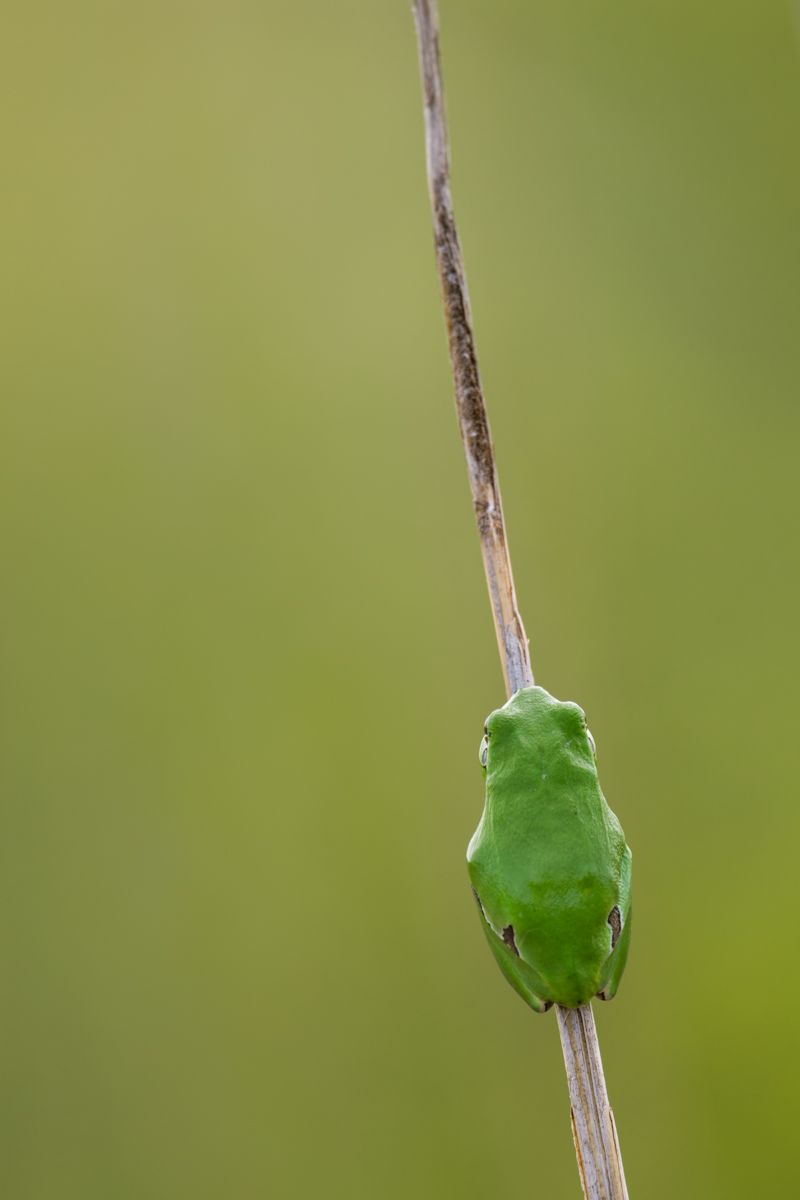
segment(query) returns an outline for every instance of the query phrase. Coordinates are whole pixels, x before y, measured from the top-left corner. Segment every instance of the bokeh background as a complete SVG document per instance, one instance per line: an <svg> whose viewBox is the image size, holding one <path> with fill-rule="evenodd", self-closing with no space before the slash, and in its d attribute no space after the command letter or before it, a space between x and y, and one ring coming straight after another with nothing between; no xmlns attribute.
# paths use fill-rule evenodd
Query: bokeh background
<svg viewBox="0 0 800 1200"><path fill-rule="evenodd" d="M578 1192L556 1020L531 1014L502 981L484 946L462 859L482 802L477 753L484 714L504 699L453 408L427 205L416 53L408 5L401 0L9 2L4 9L0 80L3 155L0 492L2 567L0 1179L7 1200L125 1200L576 1196ZM443 45L454 153L454 184L522 608L539 682L588 709L606 793L634 846L636 923L632 956L619 998L596 1015L633 1198L790 1195L796 1186L798 927L797 519L800 15L788 2L441 0Z"/></svg>

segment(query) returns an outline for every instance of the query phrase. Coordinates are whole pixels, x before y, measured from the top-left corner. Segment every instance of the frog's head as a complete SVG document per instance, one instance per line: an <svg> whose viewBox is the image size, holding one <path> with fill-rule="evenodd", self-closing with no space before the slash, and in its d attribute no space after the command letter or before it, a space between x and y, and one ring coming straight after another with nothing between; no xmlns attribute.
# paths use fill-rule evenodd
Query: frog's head
<svg viewBox="0 0 800 1200"><path fill-rule="evenodd" d="M574 702L557 700L541 687L531 686L519 690L500 708L491 713L487 719L479 752L480 764L487 770L513 759L530 761L530 757L543 761L567 750L580 762L593 768L596 755L594 739L588 729L584 710Z"/></svg>

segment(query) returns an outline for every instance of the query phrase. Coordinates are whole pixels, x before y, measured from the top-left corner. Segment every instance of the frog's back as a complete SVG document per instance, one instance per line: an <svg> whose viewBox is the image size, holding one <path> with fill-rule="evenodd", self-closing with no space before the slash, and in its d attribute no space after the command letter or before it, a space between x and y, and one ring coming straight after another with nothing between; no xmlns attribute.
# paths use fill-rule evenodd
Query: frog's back
<svg viewBox="0 0 800 1200"><path fill-rule="evenodd" d="M522 689L487 721L488 748L485 810L468 852L472 881L490 927L513 942L513 952L539 970L550 999L567 1004L583 1003L602 986L602 968L615 942L614 920L627 920L627 884L630 856L618 821L605 802L598 780L593 747L582 710L576 704L558 701L539 687Z"/></svg>
<svg viewBox="0 0 800 1200"><path fill-rule="evenodd" d="M582 710L575 703L558 701L541 688L533 687L520 691L488 720L489 754L486 789L486 808L493 827L493 846L503 856L504 874L512 880L516 874L523 889L531 883L555 882L562 876L599 875L615 870L624 843L618 823L603 798Z"/></svg>

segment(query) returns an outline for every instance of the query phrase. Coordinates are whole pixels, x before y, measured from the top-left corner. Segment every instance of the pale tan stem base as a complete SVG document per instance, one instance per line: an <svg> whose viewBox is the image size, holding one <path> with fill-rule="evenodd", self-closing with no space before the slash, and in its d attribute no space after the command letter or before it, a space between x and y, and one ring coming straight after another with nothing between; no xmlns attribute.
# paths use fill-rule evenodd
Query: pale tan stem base
<svg viewBox="0 0 800 1200"><path fill-rule="evenodd" d="M608 1098L599 1046L591 1006L587 1004L577 1009L569 1009L556 1006L556 1010L569 1089L572 1131L584 1195L589 1200L629 1200L613 1113Z"/></svg>

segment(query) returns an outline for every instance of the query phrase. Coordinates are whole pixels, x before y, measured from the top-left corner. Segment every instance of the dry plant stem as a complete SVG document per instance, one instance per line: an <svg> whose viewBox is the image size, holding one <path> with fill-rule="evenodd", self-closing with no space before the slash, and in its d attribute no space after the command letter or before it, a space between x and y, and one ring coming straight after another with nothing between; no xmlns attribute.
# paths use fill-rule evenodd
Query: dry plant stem
<svg viewBox="0 0 800 1200"><path fill-rule="evenodd" d="M446 320L458 418L464 447L499 649L508 695L533 682L528 642L517 606L492 444L479 373L464 266L452 208L448 143L438 42L437 0L413 0L418 39L424 99L428 177L436 252ZM570 1095L572 1129L583 1191L587 1200L628 1200L613 1114L607 1097L599 1046L590 1004L577 1009L556 1008Z"/></svg>
<svg viewBox="0 0 800 1200"><path fill-rule="evenodd" d="M468 466L469 478L505 680L509 694L533 682L527 639L517 607L491 438L479 375L463 261L453 213L449 179L449 152L438 48L436 2L414 1L424 96L428 177L437 258L445 311L458 417Z"/></svg>
<svg viewBox="0 0 800 1200"><path fill-rule="evenodd" d="M572 1131L583 1191L588 1200L628 1200L623 1164L613 1113L608 1098L598 1040L591 1006L587 1004L576 1009L556 1008L570 1096Z"/></svg>

